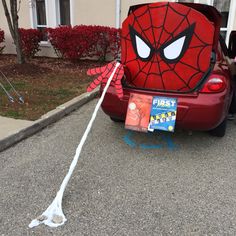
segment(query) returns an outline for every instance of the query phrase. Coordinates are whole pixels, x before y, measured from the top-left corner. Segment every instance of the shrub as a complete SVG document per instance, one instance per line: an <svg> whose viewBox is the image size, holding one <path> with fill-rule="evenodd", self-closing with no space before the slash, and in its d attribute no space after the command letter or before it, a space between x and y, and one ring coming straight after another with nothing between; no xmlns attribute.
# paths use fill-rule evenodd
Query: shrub
<svg viewBox="0 0 236 236"><path fill-rule="evenodd" d="M97 58L102 61L106 60L108 54L109 56L110 54L111 59L117 58L120 48L120 30L113 28L101 26L93 26L91 30L92 30L93 33L92 33L94 40L93 46L89 48L88 56L94 57L93 56L99 57Z"/></svg>
<svg viewBox="0 0 236 236"><path fill-rule="evenodd" d="M62 26L64 27L59 27L54 29L50 28L51 29L47 29L48 35L49 40L54 48L57 54L57 55L61 55L62 57L71 59L72 60L79 59L83 56L90 46L90 42L85 38L89 37L88 33L89 33L87 30L81 27L75 27L73 28L69 26Z"/></svg>
<svg viewBox="0 0 236 236"><path fill-rule="evenodd" d="M22 50L24 55L28 58L35 56L35 55L39 50L40 52L40 46L39 44L42 39L43 35L39 30L35 29L25 29L21 28L19 29L21 40Z"/></svg>
<svg viewBox="0 0 236 236"><path fill-rule="evenodd" d="M1 46L1 44L5 41L4 32L4 31L0 29L0 55L2 53L4 48L5 48L5 46Z"/></svg>
<svg viewBox="0 0 236 236"><path fill-rule="evenodd" d="M107 55L110 54L113 58L117 56L119 48L120 43L119 36L119 30L114 28L99 26L90 26L80 25L75 27L65 26L59 27L54 29L50 28L47 29L49 41L50 41L56 53L64 58L67 58L71 60L78 60L82 58L88 57L92 57L96 56L100 60L105 60Z"/></svg>

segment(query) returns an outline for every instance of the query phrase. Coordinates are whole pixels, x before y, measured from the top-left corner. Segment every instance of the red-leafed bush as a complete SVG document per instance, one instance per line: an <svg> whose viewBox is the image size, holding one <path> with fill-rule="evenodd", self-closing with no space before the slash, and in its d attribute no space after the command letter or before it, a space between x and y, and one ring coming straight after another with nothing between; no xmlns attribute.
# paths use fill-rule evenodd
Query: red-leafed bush
<svg viewBox="0 0 236 236"><path fill-rule="evenodd" d="M118 53L120 42L119 30L112 28L100 26L89 26L81 25L76 27L65 26L59 27L54 29L50 28L47 29L48 35L49 40L54 48L57 54L61 56L72 60L76 60L87 57L96 57L100 60L105 60L106 56L110 54L111 59L115 58Z"/></svg>
<svg viewBox="0 0 236 236"><path fill-rule="evenodd" d="M90 42L86 39L90 36L88 34L89 32L85 29L81 27L79 28L75 27L73 28L69 26L62 26L64 27L60 27L53 29L51 28L47 29L49 41L50 41L56 52L59 56L61 54L62 57L72 59L80 59L84 53L85 52L87 51L90 46Z"/></svg>
<svg viewBox="0 0 236 236"><path fill-rule="evenodd" d="M5 41L4 32L4 31L0 29L0 54L1 54L3 50L3 49L6 47L1 44Z"/></svg>
<svg viewBox="0 0 236 236"><path fill-rule="evenodd" d="M24 55L29 58L33 57L39 50L40 52L40 46L39 44L42 39L43 35L39 30L35 29L25 29L21 28L19 29L21 40L22 50Z"/></svg>
<svg viewBox="0 0 236 236"><path fill-rule="evenodd" d="M94 40L93 46L89 48L88 56L92 57L95 56L99 58L97 59L104 61L108 55L109 55L112 60L116 58L117 58L120 48L120 30L113 28L101 26L91 26L92 36Z"/></svg>

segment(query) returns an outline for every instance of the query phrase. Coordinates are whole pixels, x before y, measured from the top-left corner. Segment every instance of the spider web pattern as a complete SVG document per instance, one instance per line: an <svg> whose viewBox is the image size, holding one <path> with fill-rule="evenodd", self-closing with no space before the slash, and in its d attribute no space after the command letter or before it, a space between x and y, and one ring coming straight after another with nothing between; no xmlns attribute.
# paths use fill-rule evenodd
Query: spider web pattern
<svg viewBox="0 0 236 236"><path fill-rule="evenodd" d="M131 13L123 24L122 31L122 62L125 66L125 72L127 83L132 86L143 88L171 91L190 91L195 88L201 79L207 72L210 64L210 60L214 31L212 24L202 14L191 8L175 3L154 3L142 7ZM144 62L137 56L133 48L129 29L130 25L148 42L158 51L159 48L173 39L179 34L192 25L196 23L196 27L191 40L189 47L177 63L167 63L156 51L149 61ZM204 26L204 32L202 29Z"/></svg>

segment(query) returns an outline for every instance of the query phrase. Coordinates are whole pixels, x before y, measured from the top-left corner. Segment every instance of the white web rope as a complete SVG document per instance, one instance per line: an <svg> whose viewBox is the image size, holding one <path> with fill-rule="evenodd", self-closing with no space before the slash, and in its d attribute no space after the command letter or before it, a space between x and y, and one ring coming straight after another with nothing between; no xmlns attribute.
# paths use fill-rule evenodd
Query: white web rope
<svg viewBox="0 0 236 236"><path fill-rule="evenodd" d="M62 201L64 192L67 185L77 164L83 146L91 129L93 123L96 117L98 111L103 101L108 88L113 78L116 71L120 64L121 63L117 62L113 71L107 82L107 83L99 100L95 108L91 118L79 144L76 150L76 153L73 159L68 172L63 181L58 192L57 192L56 196L50 205L40 216L30 222L29 227L32 228L42 224L48 225L50 227L57 227L63 225L66 221L67 220L63 212L62 207Z"/></svg>

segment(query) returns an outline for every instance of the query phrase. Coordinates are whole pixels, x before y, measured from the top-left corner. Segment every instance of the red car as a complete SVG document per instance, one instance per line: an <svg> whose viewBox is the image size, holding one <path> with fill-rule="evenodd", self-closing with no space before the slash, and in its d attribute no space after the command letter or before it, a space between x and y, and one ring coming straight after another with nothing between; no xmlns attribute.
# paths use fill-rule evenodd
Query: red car
<svg viewBox="0 0 236 236"><path fill-rule="evenodd" d="M176 122L176 126L188 130L209 131L213 135L220 137L225 135L228 112L235 113L236 103L235 88L228 62L227 49L224 41L220 35L220 31L221 15L214 7L202 4L180 3L153 3L132 6L129 11L129 15L122 25L121 52L121 62L124 67L125 74L122 80L122 84L124 96L119 98L113 85L110 86L102 104L103 111L114 121L124 121L126 117L127 109L130 93L144 94L154 96L159 96L177 98L178 102ZM101 93L104 87L101 86Z"/></svg>

